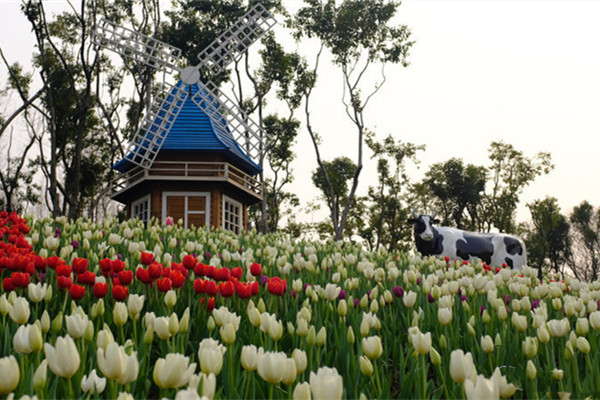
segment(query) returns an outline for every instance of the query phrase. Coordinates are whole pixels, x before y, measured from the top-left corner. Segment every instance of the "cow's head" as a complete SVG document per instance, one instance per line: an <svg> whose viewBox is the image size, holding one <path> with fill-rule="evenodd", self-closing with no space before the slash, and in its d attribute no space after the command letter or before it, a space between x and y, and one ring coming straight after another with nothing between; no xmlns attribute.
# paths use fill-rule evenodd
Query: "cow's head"
<svg viewBox="0 0 600 400"><path fill-rule="evenodd" d="M422 240L429 241L433 240L434 236L432 225L441 222L435 218L436 213L435 212L431 215L419 214L413 211L413 218L409 219L408 222L414 225L414 233L419 236Z"/></svg>

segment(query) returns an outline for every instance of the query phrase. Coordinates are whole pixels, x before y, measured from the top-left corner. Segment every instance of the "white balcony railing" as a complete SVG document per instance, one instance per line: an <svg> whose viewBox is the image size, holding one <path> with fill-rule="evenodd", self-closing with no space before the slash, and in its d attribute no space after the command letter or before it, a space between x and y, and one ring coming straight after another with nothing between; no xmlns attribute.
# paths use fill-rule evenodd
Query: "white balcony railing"
<svg viewBox="0 0 600 400"><path fill-rule="evenodd" d="M255 196L262 199L262 194L260 182L248 174L228 163L224 162L193 162L171 161L155 161L149 169L145 169L137 166L126 173L121 175L116 181L113 187L113 193L117 193L143 180L162 180L185 181L226 181Z"/></svg>

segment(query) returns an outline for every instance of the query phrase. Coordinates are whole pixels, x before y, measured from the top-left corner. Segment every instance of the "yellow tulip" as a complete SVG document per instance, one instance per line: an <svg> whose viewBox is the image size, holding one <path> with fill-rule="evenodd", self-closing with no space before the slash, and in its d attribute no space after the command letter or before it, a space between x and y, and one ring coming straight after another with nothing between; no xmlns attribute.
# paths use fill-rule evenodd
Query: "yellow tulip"
<svg viewBox="0 0 600 400"><path fill-rule="evenodd" d="M293 392L292 397L293 400L311 400L311 395L310 386L308 382L304 382L297 385L296 386Z"/></svg>
<svg viewBox="0 0 600 400"><path fill-rule="evenodd" d="M373 360L378 358L382 355L383 351L381 340L380 336L371 336L366 338L363 338L361 343L363 352L369 359Z"/></svg>
<svg viewBox="0 0 600 400"><path fill-rule="evenodd" d="M22 297L17 297L12 305L10 306L9 313L10 318L17 324L23 324L27 322L29 318L30 314L30 309L28 301Z"/></svg>
<svg viewBox="0 0 600 400"><path fill-rule="evenodd" d="M294 361L295 361L296 365L297 373L300 374L306 370L307 366L307 357L306 352L297 348L295 349L294 349L291 356Z"/></svg>
<svg viewBox="0 0 600 400"><path fill-rule="evenodd" d="M368 377L372 376L374 369L373 365L370 359L364 355L359 357L359 364L362 375L363 374Z"/></svg>

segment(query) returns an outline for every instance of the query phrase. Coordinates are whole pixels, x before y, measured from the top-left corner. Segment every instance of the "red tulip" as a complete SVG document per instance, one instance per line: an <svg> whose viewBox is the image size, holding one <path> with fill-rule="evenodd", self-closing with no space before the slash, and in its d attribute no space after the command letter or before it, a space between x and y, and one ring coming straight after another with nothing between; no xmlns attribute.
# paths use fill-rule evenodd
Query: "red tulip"
<svg viewBox="0 0 600 400"><path fill-rule="evenodd" d="M111 273L112 269L112 260L105 258L103 259L101 259L99 263L103 275L106 277Z"/></svg>
<svg viewBox="0 0 600 400"><path fill-rule="evenodd" d="M169 277L171 273L171 269L170 267L166 267L162 269L161 274L162 277Z"/></svg>
<svg viewBox="0 0 600 400"><path fill-rule="evenodd" d="M73 259L71 266L74 273L80 274L86 271L87 271L88 265L88 260L84 258L81 258L77 257Z"/></svg>
<svg viewBox="0 0 600 400"><path fill-rule="evenodd" d="M15 289L15 287L10 277L7 277L3 279L3 283L2 286L4 291L9 292Z"/></svg>
<svg viewBox="0 0 600 400"><path fill-rule="evenodd" d="M205 274L205 268L204 264L200 263L198 263L194 268L194 274L198 277L204 276Z"/></svg>
<svg viewBox="0 0 600 400"><path fill-rule="evenodd" d="M222 296L225 297L232 297L235 292L235 287L233 283L234 282L228 281L226 282L220 282L219 285L219 290Z"/></svg>
<svg viewBox="0 0 600 400"><path fill-rule="evenodd" d="M146 266L147 266L153 263L154 261L154 255L153 253L143 252L141 254L141 263Z"/></svg>
<svg viewBox="0 0 600 400"><path fill-rule="evenodd" d="M38 255L34 256L34 263L35 269L41 270L45 270L46 268L46 260L45 258Z"/></svg>
<svg viewBox="0 0 600 400"><path fill-rule="evenodd" d="M94 284L94 286L92 290L93 293L96 298L101 298L105 297L108 291L108 284L106 283L99 282Z"/></svg>
<svg viewBox="0 0 600 400"><path fill-rule="evenodd" d="M83 284L87 285L91 285L95 284L96 274L90 271L86 271L77 275L77 282Z"/></svg>
<svg viewBox="0 0 600 400"><path fill-rule="evenodd" d="M55 256L52 256L47 258L47 264L50 268L54 269L59 265L64 264L64 260L63 262L59 257Z"/></svg>
<svg viewBox="0 0 600 400"><path fill-rule="evenodd" d="M149 274L152 279L155 279L161 276L162 270L162 266L159 264L155 262L152 262L148 267Z"/></svg>
<svg viewBox="0 0 600 400"><path fill-rule="evenodd" d="M18 272L13 272L11 276L12 282L15 288L16 287L21 288L25 288L29 285L30 281L30 274L26 273Z"/></svg>
<svg viewBox="0 0 600 400"><path fill-rule="evenodd" d="M244 283L240 283L236 288L236 292L239 298L250 298L252 295L252 288L251 284Z"/></svg>
<svg viewBox="0 0 600 400"><path fill-rule="evenodd" d="M80 300L85 294L85 286L78 285L76 284L72 284L69 288L69 293L71 298L75 300Z"/></svg>
<svg viewBox="0 0 600 400"><path fill-rule="evenodd" d="M259 287L260 289L259 283L260 282L256 281L251 284L252 290L252 295L257 295L259 292Z"/></svg>
<svg viewBox="0 0 600 400"><path fill-rule="evenodd" d="M118 272L118 278L122 285L128 285L132 282L133 278L133 271L129 270L125 270Z"/></svg>
<svg viewBox="0 0 600 400"><path fill-rule="evenodd" d="M207 311L210 312L215 308L215 299L216 298L212 297L208 300L207 309Z"/></svg>
<svg viewBox="0 0 600 400"><path fill-rule="evenodd" d="M170 278L166 277L163 277L157 280L157 286L158 290L162 292L166 292L172 288L172 282Z"/></svg>
<svg viewBox="0 0 600 400"><path fill-rule="evenodd" d="M262 267L261 265L257 263L253 263L250 267L250 271L251 275L255 276L260 276L262 273Z"/></svg>
<svg viewBox="0 0 600 400"><path fill-rule="evenodd" d="M123 270L124 270L125 265L123 261L118 259L114 259L116 260L112 260L111 265L113 272L117 273Z"/></svg>
<svg viewBox="0 0 600 400"><path fill-rule="evenodd" d="M187 270L192 269L196 266L197 262L197 258L191 255L187 255L183 257L182 264Z"/></svg>
<svg viewBox="0 0 600 400"><path fill-rule="evenodd" d="M207 280L205 281L204 282L204 292L211 296L215 296L218 292L218 288L217 283L211 280Z"/></svg>
<svg viewBox="0 0 600 400"><path fill-rule="evenodd" d="M204 270L205 277L206 276L210 278L215 279L215 275L217 270L215 266L207 265L205 265Z"/></svg>
<svg viewBox="0 0 600 400"><path fill-rule="evenodd" d="M225 268L218 269L215 274L214 277L215 280L220 281L228 281L230 276L230 271L229 269L224 267Z"/></svg>
<svg viewBox="0 0 600 400"><path fill-rule="evenodd" d="M173 287L178 288L179 288L183 287L185 280L185 278L181 272L177 270L173 270L175 271L171 271L170 278L172 282Z"/></svg>
<svg viewBox="0 0 600 400"><path fill-rule="evenodd" d="M232 268L230 273L232 274L230 275L238 279L241 279L242 275L243 272L241 267L235 267L237 268Z"/></svg>
<svg viewBox="0 0 600 400"><path fill-rule="evenodd" d="M119 285L115 285L112 289L112 295L114 299L118 301L122 301L127 297L128 291L128 287L123 286Z"/></svg>
<svg viewBox="0 0 600 400"><path fill-rule="evenodd" d="M71 267L68 265L64 264L62 265L58 265L56 268L56 272L58 276L63 276L67 277L71 275Z"/></svg>
<svg viewBox="0 0 600 400"><path fill-rule="evenodd" d="M136 271L136 276L138 280L145 284L149 284L153 281L149 274L148 270L141 267L139 267Z"/></svg>
<svg viewBox="0 0 600 400"><path fill-rule="evenodd" d="M58 277L57 275L57 282L60 289L67 289L71 286L73 282L71 277L68 277L59 275Z"/></svg>
<svg viewBox="0 0 600 400"><path fill-rule="evenodd" d="M283 280L278 277L273 277L268 280L267 286L267 290L272 294L281 296L285 292L287 287L287 283L286 280Z"/></svg>
<svg viewBox="0 0 600 400"><path fill-rule="evenodd" d="M205 292L204 287L204 282L202 279L198 278L196 279L195 280L193 286L196 293L200 294Z"/></svg>

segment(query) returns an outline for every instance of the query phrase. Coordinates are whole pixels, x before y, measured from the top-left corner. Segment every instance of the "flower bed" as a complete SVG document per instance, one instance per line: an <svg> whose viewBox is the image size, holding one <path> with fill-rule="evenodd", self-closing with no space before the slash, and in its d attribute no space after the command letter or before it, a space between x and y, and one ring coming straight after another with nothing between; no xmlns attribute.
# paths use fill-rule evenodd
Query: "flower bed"
<svg viewBox="0 0 600 400"><path fill-rule="evenodd" d="M0 214L0 314L4 328L0 333L0 394L36 395L40 398L193 398L204 396L211 398L450 398L507 397L524 398L600 396L600 353L598 349L600 282L584 283L571 279L537 281L535 270L514 271L477 264L368 251L349 244L294 241L281 234L263 236L252 232L240 237L221 230L183 229L179 226L108 219L100 223L45 219L32 222L4 212Z"/></svg>

